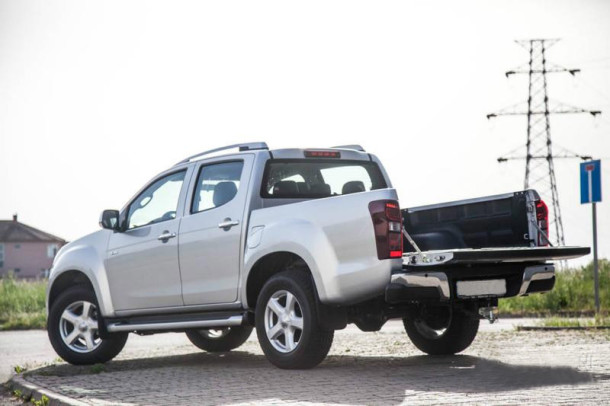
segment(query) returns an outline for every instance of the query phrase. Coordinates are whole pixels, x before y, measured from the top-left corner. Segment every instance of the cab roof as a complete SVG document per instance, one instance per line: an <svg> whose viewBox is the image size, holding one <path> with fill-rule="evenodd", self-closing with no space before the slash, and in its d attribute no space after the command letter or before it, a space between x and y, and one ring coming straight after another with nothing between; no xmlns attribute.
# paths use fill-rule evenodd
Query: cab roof
<svg viewBox="0 0 610 406"><path fill-rule="evenodd" d="M280 159L326 158L333 159L366 160L371 160L370 155L359 145L345 145L328 148L304 148L306 149L294 148L280 149L270 150L265 142L254 142L252 143L234 144L205 151L188 157L175 164L174 166L180 166L205 157L209 155L220 156L225 155L220 152L238 149L238 153L243 153L255 151L268 151L274 159ZM227 152L227 155L234 155L236 152Z"/></svg>

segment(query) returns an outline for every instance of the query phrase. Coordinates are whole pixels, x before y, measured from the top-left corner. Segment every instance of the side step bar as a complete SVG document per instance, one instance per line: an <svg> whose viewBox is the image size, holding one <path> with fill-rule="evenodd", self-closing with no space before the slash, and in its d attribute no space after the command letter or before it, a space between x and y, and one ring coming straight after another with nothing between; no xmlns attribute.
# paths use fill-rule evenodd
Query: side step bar
<svg viewBox="0 0 610 406"><path fill-rule="evenodd" d="M225 318L193 320L167 321L161 321L139 322L132 323L126 322L110 322L106 327L108 332L128 332L154 330L175 330L195 328L211 328L237 326L241 325L244 320L244 315L233 315Z"/></svg>

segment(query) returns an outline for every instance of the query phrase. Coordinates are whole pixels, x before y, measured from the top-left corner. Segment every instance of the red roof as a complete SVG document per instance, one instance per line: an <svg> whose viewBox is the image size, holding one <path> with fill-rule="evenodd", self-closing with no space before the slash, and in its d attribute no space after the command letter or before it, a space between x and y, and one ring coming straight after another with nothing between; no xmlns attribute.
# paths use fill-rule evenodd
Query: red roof
<svg viewBox="0 0 610 406"><path fill-rule="evenodd" d="M51 234L42 231L35 228L19 222L16 220L0 220L0 243L9 242L55 242L64 244L65 240Z"/></svg>

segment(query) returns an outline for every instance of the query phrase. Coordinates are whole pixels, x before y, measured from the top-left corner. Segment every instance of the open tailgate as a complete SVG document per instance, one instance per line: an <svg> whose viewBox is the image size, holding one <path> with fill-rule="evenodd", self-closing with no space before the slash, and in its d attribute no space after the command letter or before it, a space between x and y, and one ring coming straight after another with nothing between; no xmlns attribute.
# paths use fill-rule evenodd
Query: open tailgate
<svg viewBox="0 0 610 406"><path fill-rule="evenodd" d="M580 257L590 253L590 247L565 246L567 247L519 247L497 248L464 249L435 250L422 252L422 256L418 253L407 253L403 254L403 267L436 266L458 264L497 263L512 262L539 262L565 260Z"/></svg>
<svg viewBox="0 0 610 406"><path fill-rule="evenodd" d="M554 265L547 261L557 261L580 257L589 254L591 248L585 247L512 247L508 248L456 249L426 251L419 253L404 253L402 270L393 273L389 284L386 289L386 302L391 303L422 301L438 301L480 299L490 300L502 297L520 296L534 293L550 291L555 284L555 272Z"/></svg>

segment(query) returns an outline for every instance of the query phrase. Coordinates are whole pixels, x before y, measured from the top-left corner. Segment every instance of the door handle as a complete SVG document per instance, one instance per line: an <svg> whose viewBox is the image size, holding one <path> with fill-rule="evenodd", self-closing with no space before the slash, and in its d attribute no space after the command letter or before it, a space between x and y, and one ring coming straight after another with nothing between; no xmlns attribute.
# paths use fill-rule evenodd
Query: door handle
<svg viewBox="0 0 610 406"><path fill-rule="evenodd" d="M232 220L229 218L225 218L222 222L218 224L218 228L223 228L221 229L229 230L231 227L239 225L239 221L237 220Z"/></svg>
<svg viewBox="0 0 610 406"><path fill-rule="evenodd" d="M157 239L163 242L167 242L169 239L174 238L176 237L176 233L171 233L167 230L157 237Z"/></svg>

